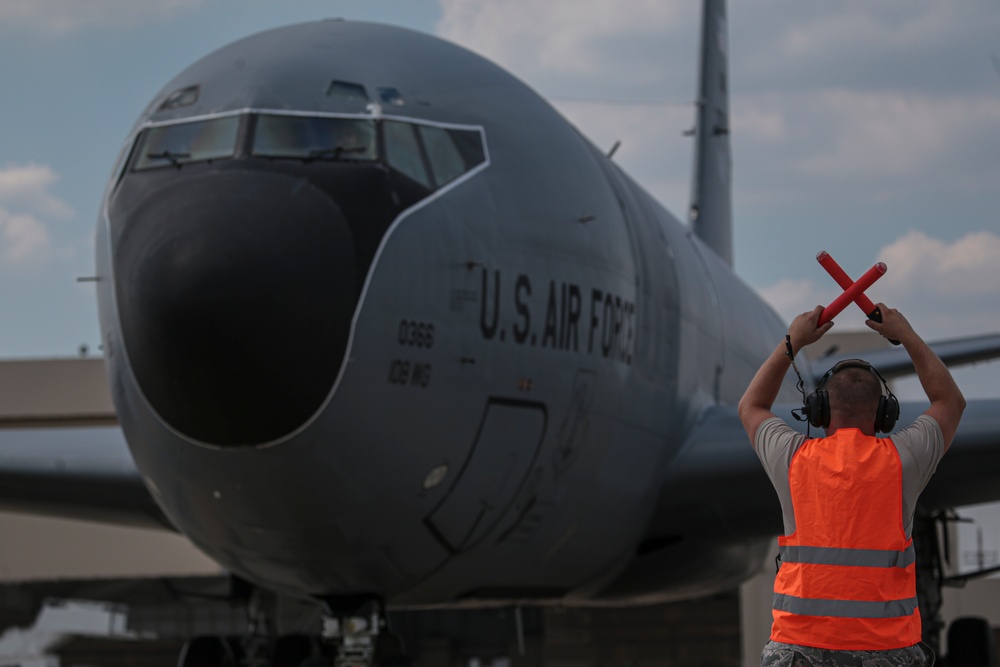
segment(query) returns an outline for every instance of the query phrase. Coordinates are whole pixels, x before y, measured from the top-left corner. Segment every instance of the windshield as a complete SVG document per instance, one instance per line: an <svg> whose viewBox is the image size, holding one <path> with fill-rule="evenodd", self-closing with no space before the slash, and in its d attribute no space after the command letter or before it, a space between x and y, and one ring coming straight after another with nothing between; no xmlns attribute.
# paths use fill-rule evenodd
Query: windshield
<svg viewBox="0 0 1000 667"><path fill-rule="evenodd" d="M188 163L251 157L268 159L297 160L303 163L330 162L373 163L381 160L393 172L419 188L430 191L443 187L486 161L484 137L480 128L439 126L392 119L377 121L371 118L291 115L274 112L238 114L148 127L138 136L132 169L138 171L169 167L179 168Z"/></svg>
<svg viewBox="0 0 1000 667"><path fill-rule="evenodd" d="M372 161L378 159L377 150L375 124L374 120L346 118L283 116L262 114L258 117L253 140L252 156L299 159L305 160Z"/></svg>
<svg viewBox="0 0 1000 667"><path fill-rule="evenodd" d="M145 131L141 137L134 169L139 170L170 166L179 168L186 163L230 157L234 154L240 119L237 115L220 118L153 127Z"/></svg>

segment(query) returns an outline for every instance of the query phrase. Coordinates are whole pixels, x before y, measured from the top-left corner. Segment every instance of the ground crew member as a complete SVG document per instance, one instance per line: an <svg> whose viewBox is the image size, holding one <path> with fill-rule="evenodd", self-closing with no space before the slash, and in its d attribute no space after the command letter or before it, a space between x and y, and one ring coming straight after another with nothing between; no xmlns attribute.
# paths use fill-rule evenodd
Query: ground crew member
<svg viewBox="0 0 1000 667"><path fill-rule="evenodd" d="M898 405L881 378L865 361L842 363L832 369L805 402L810 421L825 409L826 437L807 439L775 416L771 409L790 364L800 349L820 339L832 327L832 322L816 327L822 307L795 317L785 338L761 366L739 403L739 416L780 498L785 534L779 538L780 567L776 576L771 638L762 654L762 666L928 665L920 646L921 626L916 597L915 567L911 535L916 501L952 441L966 402L946 367L899 312L878 303L883 322L867 321L867 325L887 339L899 341L908 353L931 406L909 426L889 437L877 438L875 429L889 431L898 415Z"/></svg>

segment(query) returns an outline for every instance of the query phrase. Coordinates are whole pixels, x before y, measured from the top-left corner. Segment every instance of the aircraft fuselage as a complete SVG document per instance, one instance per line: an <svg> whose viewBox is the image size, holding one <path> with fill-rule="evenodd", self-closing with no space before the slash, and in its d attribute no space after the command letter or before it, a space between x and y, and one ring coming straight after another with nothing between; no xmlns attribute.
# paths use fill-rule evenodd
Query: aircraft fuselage
<svg viewBox="0 0 1000 667"><path fill-rule="evenodd" d="M735 403L758 363L784 334L784 324L717 257L529 88L480 57L429 36L385 26L327 21L269 31L234 43L198 61L165 86L136 124L107 190L97 236L101 326L116 409L137 464L155 498L176 527L225 568L267 588L320 598L369 593L405 605L500 599L586 599L627 568L642 540L671 462L704 406Z"/></svg>

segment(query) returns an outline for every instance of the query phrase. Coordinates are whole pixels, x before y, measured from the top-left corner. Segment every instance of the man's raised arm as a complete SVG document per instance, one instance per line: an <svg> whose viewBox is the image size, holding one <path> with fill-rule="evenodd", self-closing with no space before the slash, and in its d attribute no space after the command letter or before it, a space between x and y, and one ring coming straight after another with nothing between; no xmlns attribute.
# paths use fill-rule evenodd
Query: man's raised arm
<svg viewBox="0 0 1000 667"><path fill-rule="evenodd" d="M953 439L966 404L965 399L946 366L941 360L920 337L902 314L880 303L876 305L882 313L882 324L870 320L866 321L867 326L890 340L897 340L904 346L912 361L919 381L930 402L930 407L924 412L936 420L942 429L945 449L949 447Z"/></svg>
<svg viewBox="0 0 1000 667"><path fill-rule="evenodd" d="M786 341L782 340L758 370L740 401L738 407L739 415L748 436L753 444L756 432L761 423L774 416L771 410L791 361L789 356ZM788 332L793 354L797 354L800 349L820 339L833 325L832 321L826 323L821 327L817 327L817 322L823 310L823 306L817 306L813 311L800 314L790 324Z"/></svg>

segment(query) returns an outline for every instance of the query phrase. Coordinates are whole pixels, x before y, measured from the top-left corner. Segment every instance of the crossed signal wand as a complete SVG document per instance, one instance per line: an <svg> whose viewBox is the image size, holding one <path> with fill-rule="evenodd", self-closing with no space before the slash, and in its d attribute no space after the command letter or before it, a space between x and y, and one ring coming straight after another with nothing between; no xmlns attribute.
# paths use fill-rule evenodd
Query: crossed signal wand
<svg viewBox="0 0 1000 667"><path fill-rule="evenodd" d="M822 312L818 320L818 327L831 320L852 302L856 303L870 320L881 323L882 315L879 309L864 293L872 284L886 273L888 267L882 262L877 263L855 282L849 276L826 251L822 251L815 256L817 260L837 283L845 291L827 306ZM900 345L899 341L889 340L893 345Z"/></svg>

